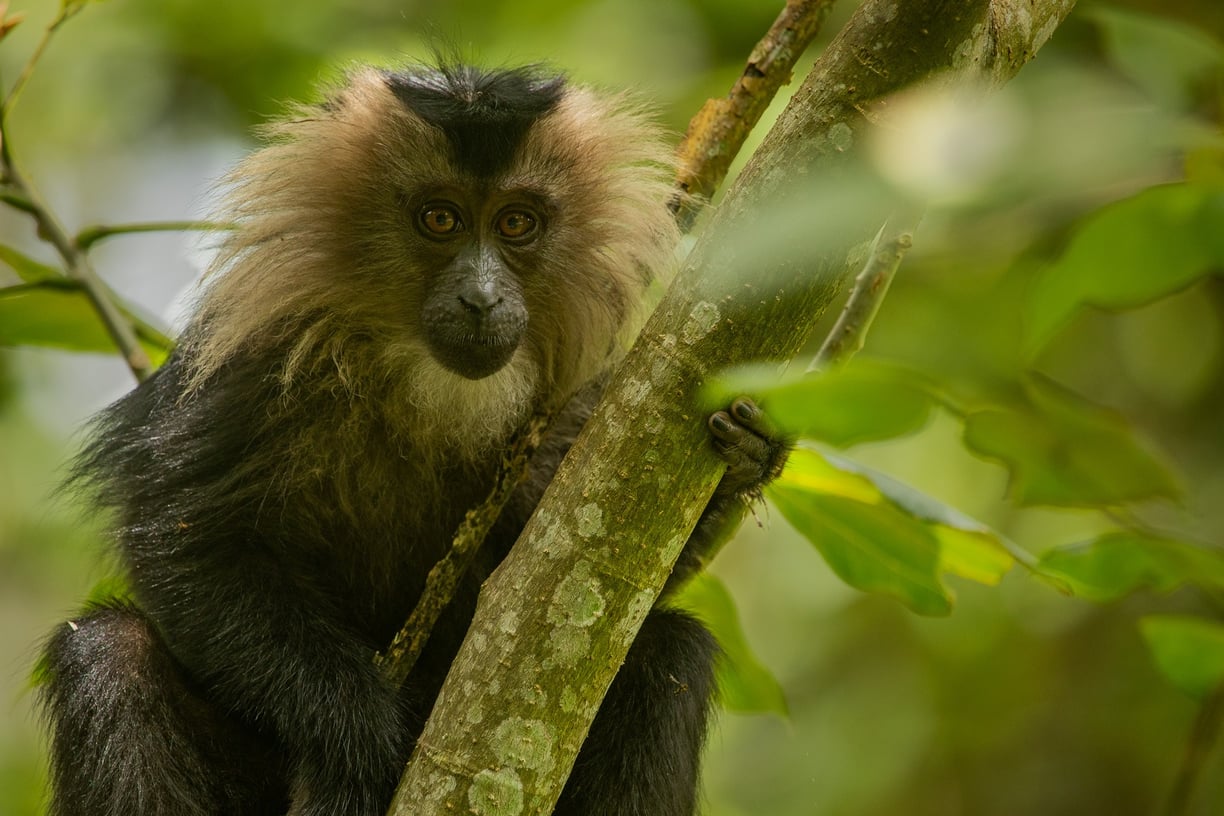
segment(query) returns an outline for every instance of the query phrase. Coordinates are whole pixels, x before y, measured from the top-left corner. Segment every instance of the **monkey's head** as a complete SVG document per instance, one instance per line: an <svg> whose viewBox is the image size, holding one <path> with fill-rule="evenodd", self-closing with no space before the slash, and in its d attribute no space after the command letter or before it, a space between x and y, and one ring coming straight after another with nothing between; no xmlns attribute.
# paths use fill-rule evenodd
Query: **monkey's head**
<svg viewBox="0 0 1224 816"><path fill-rule="evenodd" d="M402 379L411 386L410 400L419 404L438 394L467 403L482 394L523 404L563 398L605 365L650 280L669 266L677 235L668 209L671 151L657 129L622 97L605 98L534 68L490 71L452 66L401 71L359 70L321 106L305 108L267 130L272 143L248 157L231 175L225 217L239 224L223 247L187 342L197 385L236 355L267 347L288 348L280 375L286 382L326 375L355 390L362 379Z"/></svg>

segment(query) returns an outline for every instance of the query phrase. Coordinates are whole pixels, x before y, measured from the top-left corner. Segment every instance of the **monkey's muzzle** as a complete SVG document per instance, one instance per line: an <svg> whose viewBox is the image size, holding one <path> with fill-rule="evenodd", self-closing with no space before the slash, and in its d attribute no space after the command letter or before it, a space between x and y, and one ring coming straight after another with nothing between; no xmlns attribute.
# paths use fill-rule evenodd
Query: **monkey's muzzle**
<svg viewBox="0 0 1224 816"><path fill-rule="evenodd" d="M431 309L425 313L425 338L429 349L434 358L447 369L464 377L475 380L494 374L507 364L521 343L526 324L525 315L508 306L484 310L472 310L459 303L443 310L445 315Z"/></svg>

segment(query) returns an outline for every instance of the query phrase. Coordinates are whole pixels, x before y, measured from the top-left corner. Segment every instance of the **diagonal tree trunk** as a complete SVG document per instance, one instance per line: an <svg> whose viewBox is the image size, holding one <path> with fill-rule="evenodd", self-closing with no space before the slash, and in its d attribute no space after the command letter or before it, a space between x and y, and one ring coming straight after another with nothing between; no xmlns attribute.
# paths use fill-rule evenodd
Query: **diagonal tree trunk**
<svg viewBox="0 0 1224 816"><path fill-rule="evenodd" d="M844 264L848 250L869 239L897 202L882 198L863 204L859 221L838 227L836 239L813 249L803 231L804 197L813 186L830 186L852 166L889 96L922 80L1005 83L1032 57L1074 5L1072 0L867 0L819 60L704 229L682 270L607 389L604 399L565 462L512 553L485 586L475 618L390 808L398 816L453 813L549 814L601 700L721 474L721 464L709 446L697 392L706 379L724 367L756 359L788 360L801 349L824 311L855 271Z"/></svg>

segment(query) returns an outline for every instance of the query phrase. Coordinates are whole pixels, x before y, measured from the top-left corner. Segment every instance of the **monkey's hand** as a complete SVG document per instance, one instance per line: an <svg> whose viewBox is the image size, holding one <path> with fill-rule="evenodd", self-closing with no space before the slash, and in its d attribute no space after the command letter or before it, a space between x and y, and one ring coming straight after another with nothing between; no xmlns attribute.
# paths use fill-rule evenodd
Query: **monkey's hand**
<svg viewBox="0 0 1224 816"><path fill-rule="evenodd" d="M792 447L792 441L774 432L760 408L748 397L738 397L728 407L709 416L707 422L715 451L727 462L727 470L698 521L663 590L663 595L668 596L704 567L711 556L734 531L742 520L750 502L760 498L762 488L780 474Z"/></svg>
<svg viewBox="0 0 1224 816"><path fill-rule="evenodd" d="M716 491L716 497L738 496L749 500L759 498L761 489L780 474L793 445L791 441L777 434L770 425L763 411L749 397L739 397L725 410L715 412L707 419L716 452L727 462L728 467Z"/></svg>

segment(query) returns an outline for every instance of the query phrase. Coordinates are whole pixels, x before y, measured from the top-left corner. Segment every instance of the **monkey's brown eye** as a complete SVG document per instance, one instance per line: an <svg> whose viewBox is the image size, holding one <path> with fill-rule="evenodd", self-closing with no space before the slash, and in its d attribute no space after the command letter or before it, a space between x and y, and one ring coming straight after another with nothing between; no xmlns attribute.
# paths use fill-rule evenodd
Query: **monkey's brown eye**
<svg viewBox="0 0 1224 816"><path fill-rule="evenodd" d="M527 236L535 230L537 225L537 219L532 215L523 211L507 211L498 216L496 227L498 233L507 238L522 238Z"/></svg>
<svg viewBox="0 0 1224 816"><path fill-rule="evenodd" d="M422 224L427 231L436 235L446 235L458 231L462 226L457 212L452 207L434 206L423 211L420 217Z"/></svg>

